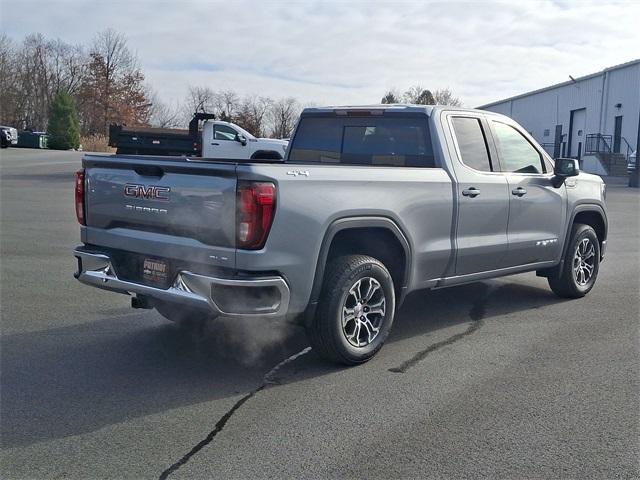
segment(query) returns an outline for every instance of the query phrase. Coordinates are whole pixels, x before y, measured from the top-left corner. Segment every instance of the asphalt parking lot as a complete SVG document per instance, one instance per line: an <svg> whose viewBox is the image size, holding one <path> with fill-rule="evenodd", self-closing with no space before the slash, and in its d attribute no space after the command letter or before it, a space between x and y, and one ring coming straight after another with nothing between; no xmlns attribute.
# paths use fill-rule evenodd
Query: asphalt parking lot
<svg viewBox="0 0 640 480"><path fill-rule="evenodd" d="M443 290L413 294L399 313L390 342L370 363L354 368L339 368L322 363L306 346L300 331L282 325L218 323L199 335L178 328L153 311L130 310L128 298L83 286L73 279L75 263L70 250L79 243L73 204L73 174L82 158L79 153L8 149L0 153L1 265L0 436L3 478L453 478L640 478L640 291L640 194L619 182L608 185L609 247L596 288L585 299L566 301L553 296L544 279L527 274Z"/></svg>

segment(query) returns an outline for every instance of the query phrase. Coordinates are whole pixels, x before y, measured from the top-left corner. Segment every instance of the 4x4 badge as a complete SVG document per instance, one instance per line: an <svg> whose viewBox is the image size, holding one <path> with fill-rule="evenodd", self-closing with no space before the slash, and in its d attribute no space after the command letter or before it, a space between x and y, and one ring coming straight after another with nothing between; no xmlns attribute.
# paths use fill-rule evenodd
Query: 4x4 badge
<svg viewBox="0 0 640 480"><path fill-rule="evenodd" d="M291 171L287 171L287 175L298 176L302 175L308 177L309 177L310 174L308 170L289 170Z"/></svg>

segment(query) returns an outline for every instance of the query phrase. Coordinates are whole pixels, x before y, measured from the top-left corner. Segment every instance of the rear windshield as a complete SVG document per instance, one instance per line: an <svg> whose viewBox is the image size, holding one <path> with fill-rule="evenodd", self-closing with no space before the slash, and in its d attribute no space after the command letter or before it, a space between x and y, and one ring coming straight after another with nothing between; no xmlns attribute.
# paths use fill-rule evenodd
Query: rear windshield
<svg viewBox="0 0 640 480"><path fill-rule="evenodd" d="M425 116L403 117L392 116L340 117L302 117L291 145L288 162L366 165L425 167L435 167L434 156Z"/></svg>

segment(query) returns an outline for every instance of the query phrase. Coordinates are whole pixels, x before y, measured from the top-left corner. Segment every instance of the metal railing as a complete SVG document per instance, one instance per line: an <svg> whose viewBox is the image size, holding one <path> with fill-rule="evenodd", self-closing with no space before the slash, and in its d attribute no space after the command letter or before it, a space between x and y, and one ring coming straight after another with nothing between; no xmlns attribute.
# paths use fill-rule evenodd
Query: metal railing
<svg viewBox="0 0 640 480"><path fill-rule="evenodd" d="M624 142L624 146L626 147L626 151L624 154L628 162L630 156L635 150L629 143L626 139L625 137L620 137L621 139L621 144L620 153L623 153L622 142Z"/></svg>
<svg viewBox="0 0 640 480"><path fill-rule="evenodd" d="M584 154L589 155L599 153L612 153L612 135L604 135L597 133L599 134L590 134L586 135Z"/></svg>

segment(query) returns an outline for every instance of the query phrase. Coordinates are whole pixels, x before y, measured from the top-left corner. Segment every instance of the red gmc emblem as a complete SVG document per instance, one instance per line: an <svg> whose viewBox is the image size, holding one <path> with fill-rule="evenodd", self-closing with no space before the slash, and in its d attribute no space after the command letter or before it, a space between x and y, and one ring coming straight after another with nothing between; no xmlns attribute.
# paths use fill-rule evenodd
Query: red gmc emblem
<svg viewBox="0 0 640 480"><path fill-rule="evenodd" d="M129 197L153 200L159 200L168 201L169 199L168 195L171 189L168 187L151 185L147 186L138 184L125 184L124 189L124 195Z"/></svg>

